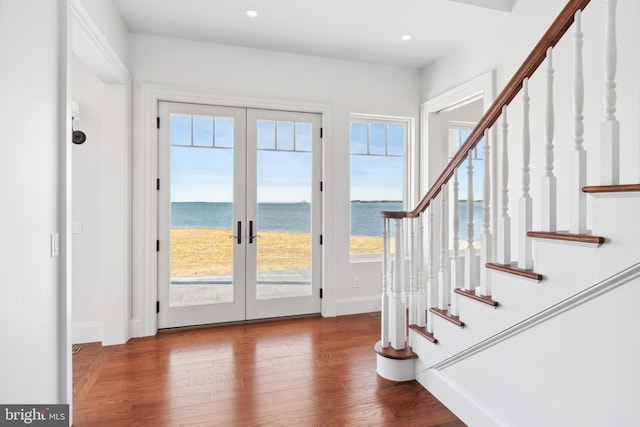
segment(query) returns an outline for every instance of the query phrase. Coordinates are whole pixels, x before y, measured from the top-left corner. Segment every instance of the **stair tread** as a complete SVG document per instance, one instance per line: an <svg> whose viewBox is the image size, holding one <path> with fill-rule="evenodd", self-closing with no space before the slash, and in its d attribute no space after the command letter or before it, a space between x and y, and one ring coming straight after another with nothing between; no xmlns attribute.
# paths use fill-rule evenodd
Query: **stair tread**
<svg viewBox="0 0 640 427"><path fill-rule="evenodd" d="M640 184L623 184L621 185L613 185L593 186L589 186L583 187L583 192L588 193L604 193L627 192L640 192Z"/></svg>
<svg viewBox="0 0 640 427"><path fill-rule="evenodd" d="M448 310L444 310L434 307L435 308L430 308L429 311L450 322L453 323L458 326L463 327L465 326L465 322L461 321L459 316L456 316L449 314Z"/></svg>
<svg viewBox="0 0 640 427"><path fill-rule="evenodd" d="M498 302L492 299L490 295L484 296L486 295L476 295L475 291L464 289L454 289L455 293L462 295L493 307L499 306Z"/></svg>
<svg viewBox="0 0 640 427"><path fill-rule="evenodd" d="M427 331L426 327L421 327L417 325L411 325L408 327L431 342L435 344L439 343L438 342L438 341L433 334Z"/></svg>
<svg viewBox="0 0 640 427"><path fill-rule="evenodd" d="M506 264L488 263L485 266L488 268L495 270L512 274L538 281L540 281L544 278L541 274L537 273L530 269L522 269L517 267L517 263L513 261L513 263L505 265Z"/></svg>
<svg viewBox="0 0 640 427"><path fill-rule="evenodd" d="M563 231L550 232L542 231L529 231L527 234L528 237L546 239L592 244L600 245L605 242L605 238L601 236L594 236L589 233L583 234L577 234L571 233L568 231L561 230Z"/></svg>
<svg viewBox="0 0 640 427"><path fill-rule="evenodd" d="M412 347L405 343L405 348L401 350L396 350L391 347L383 348L380 340L373 346L376 353L384 357L392 359L400 360L417 359L418 355L412 351Z"/></svg>

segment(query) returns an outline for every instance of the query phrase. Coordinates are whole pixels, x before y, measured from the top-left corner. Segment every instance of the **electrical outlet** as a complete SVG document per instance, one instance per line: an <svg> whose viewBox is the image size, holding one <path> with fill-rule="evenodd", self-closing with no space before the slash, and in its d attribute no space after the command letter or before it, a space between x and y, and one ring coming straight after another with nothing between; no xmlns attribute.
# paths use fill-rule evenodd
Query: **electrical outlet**
<svg viewBox="0 0 640 427"><path fill-rule="evenodd" d="M354 288L359 288L361 283L360 276L354 276L353 280L353 284Z"/></svg>

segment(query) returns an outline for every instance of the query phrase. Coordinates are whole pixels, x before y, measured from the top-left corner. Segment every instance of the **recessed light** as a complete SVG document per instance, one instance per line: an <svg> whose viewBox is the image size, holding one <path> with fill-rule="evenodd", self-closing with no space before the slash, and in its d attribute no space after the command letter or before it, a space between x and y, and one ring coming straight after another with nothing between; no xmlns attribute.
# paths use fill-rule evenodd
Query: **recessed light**
<svg viewBox="0 0 640 427"><path fill-rule="evenodd" d="M412 39L412 36L408 34L404 35L400 38L404 41L407 41Z"/></svg>
<svg viewBox="0 0 640 427"><path fill-rule="evenodd" d="M253 10L247 10L246 15L253 18L258 16L258 15L257 11Z"/></svg>

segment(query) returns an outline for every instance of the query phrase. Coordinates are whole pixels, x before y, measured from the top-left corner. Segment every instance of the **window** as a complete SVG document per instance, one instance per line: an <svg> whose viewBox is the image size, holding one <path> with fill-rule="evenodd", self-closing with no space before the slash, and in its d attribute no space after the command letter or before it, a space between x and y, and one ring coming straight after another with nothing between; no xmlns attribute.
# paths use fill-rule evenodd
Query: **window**
<svg viewBox="0 0 640 427"><path fill-rule="evenodd" d="M381 119L365 116L352 116L350 128L350 224L351 228L350 239L350 253L352 258L363 258L382 255L383 247L383 221L380 211L405 210L406 180L406 158L409 123L410 119Z"/></svg>

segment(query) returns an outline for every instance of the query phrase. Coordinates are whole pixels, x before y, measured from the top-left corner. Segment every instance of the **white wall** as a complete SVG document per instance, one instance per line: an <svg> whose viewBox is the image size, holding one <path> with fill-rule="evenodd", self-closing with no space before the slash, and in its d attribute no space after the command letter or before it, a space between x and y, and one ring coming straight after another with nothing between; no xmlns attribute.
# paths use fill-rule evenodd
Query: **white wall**
<svg viewBox="0 0 640 427"><path fill-rule="evenodd" d="M63 200L59 200L59 194L64 194L64 171L60 170L58 161L66 152L60 137L66 126L61 122L64 112L59 108L66 96L64 50L59 47L59 11L65 11L65 3L46 0L3 0L0 6L0 121L0 245L0 275L2 279L0 303L0 337L2 344L0 355L0 403L66 403L67 364L65 359L66 347L65 283L57 277L65 269L60 263L65 262L64 217ZM62 257L50 257L50 235L61 232Z"/></svg>
<svg viewBox="0 0 640 427"><path fill-rule="evenodd" d="M103 124L105 89L103 82L90 71L75 55L72 65L72 98L80 104L80 120L74 121L74 129L83 131L88 136L85 144L72 146L73 168L73 200L72 219L82 230L73 234L73 343L81 343L102 341L103 316L102 295L104 287L105 255L104 244L104 205L103 152L105 143L102 133Z"/></svg>
<svg viewBox="0 0 640 427"><path fill-rule="evenodd" d="M418 118L420 76L418 70L313 57L140 35L132 35L130 41L136 108L141 108L141 91L145 83L163 84L175 87L198 88L225 96L251 97L287 103L307 102L328 105L331 111L324 124L331 123L331 132L325 135L325 231L325 285L336 289L337 307L333 313L341 314L378 309L380 288L380 262L352 265L349 260L349 189L347 184L349 177L349 113L364 113ZM156 286L146 274L134 271L134 318L141 317L142 305L153 301L141 301L145 286ZM149 177L138 177L134 189L134 211L136 216L144 210L143 194L146 190L140 186L140 181ZM362 287L353 289L353 274L362 276ZM142 157L149 153L134 152L134 167L138 167ZM143 136L139 116L135 123L138 139ZM144 247L135 233L134 252ZM134 256L134 268L141 266ZM152 209L146 215L156 215ZM134 224L146 220L140 217ZM146 236L147 241L156 237ZM143 143L137 139L134 145Z"/></svg>
<svg viewBox="0 0 640 427"><path fill-rule="evenodd" d="M103 345L124 343L129 337L131 248L131 87L128 72L124 64L127 55L126 32L121 20L109 2L83 2L76 0L72 1L74 59L72 65L72 98L80 103L80 118L74 126L87 134L87 142L72 147L73 165L73 220L81 225L81 233L74 234L73 271L74 276L73 295L73 342L102 341Z"/></svg>

